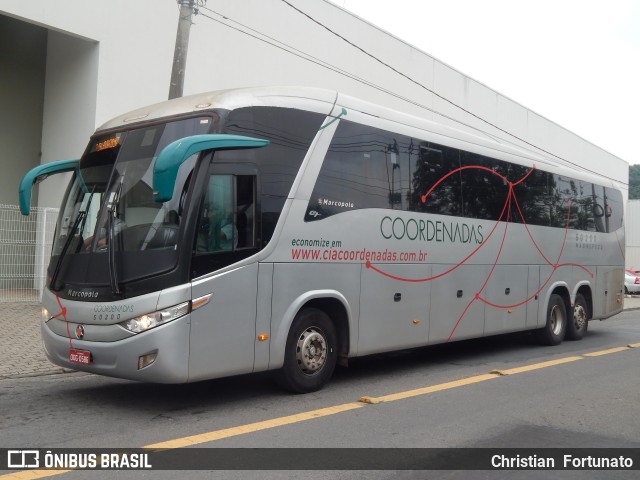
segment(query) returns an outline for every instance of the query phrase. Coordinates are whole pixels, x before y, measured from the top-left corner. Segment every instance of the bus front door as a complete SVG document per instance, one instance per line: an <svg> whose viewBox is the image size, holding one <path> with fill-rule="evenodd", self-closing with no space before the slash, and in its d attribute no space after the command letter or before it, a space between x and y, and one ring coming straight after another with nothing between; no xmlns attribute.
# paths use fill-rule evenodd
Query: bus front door
<svg viewBox="0 0 640 480"><path fill-rule="evenodd" d="M253 372L254 367L256 332L256 300L258 293L258 263L249 259L259 251L259 217L256 206L258 179L256 166L240 164L212 164L209 168L203 190L199 195L201 199L192 260L192 269L195 277L192 283L192 298L196 301L203 298L206 303L192 312L189 370L189 381Z"/></svg>

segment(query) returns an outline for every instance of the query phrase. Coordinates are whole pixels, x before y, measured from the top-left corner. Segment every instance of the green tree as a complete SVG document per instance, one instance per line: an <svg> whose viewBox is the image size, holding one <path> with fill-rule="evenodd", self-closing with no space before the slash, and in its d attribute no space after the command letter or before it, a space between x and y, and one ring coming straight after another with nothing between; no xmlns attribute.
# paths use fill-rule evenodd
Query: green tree
<svg viewBox="0 0 640 480"><path fill-rule="evenodd" d="M629 170L629 199L640 199L640 165L630 165Z"/></svg>

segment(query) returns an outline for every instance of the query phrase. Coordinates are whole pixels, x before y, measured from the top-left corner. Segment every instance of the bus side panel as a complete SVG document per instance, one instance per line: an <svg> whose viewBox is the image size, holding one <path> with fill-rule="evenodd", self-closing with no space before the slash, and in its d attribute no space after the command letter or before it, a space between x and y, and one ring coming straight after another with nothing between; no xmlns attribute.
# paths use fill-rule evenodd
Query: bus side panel
<svg viewBox="0 0 640 480"><path fill-rule="evenodd" d="M528 298L529 267L524 265L498 265L492 273L488 283L481 296L496 306L486 306L485 330L484 334L489 335L524 330L526 326L527 314L526 302L517 306Z"/></svg>
<svg viewBox="0 0 640 480"><path fill-rule="evenodd" d="M599 266L597 270L596 290L593 297L594 309L593 318L608 317L618 312L622 309L622 298L624 290L624 272L622 267Z"/></svg>
<svg viewBox="0 0 640 480"><path fill-rule="evenodd" d="M462 265L455 270L432 282L430 312L429 340L430 344L480 337L484 335L485 313L485 304L475 299L476 294L482 286L488 275L490 269L486 266ZM436 265L432 271L434 276L452 269L455 265Z"/></svg>
<svg viewBox="0 0 640 480"><path fill-rule="evenodd" d="M271 337L271 323L273 284L273 277L274 265L271 263L260 263L258 269L258 291L256 321L256 336L263 334L265 334ZM262 371L268 369L269 365L269 341L258 341L256 337L254 371Z"/></svg>
<svg viewBox="0 0 640 480"><path fill-rule="evenodd" d="M380 274L373 269L363 268L362 273L362 289L360 301L360 331L358 345L358 354L368 354L396 349L426 345L428 341L428 303L431 287L430 282L410 282L402 281ZM377 266L388 275L402 278L423 279L431 276L431 268L427 265L396 265L382 264Z"/></svg>
<svg viewBox="0 0 640 480"><path fill-rule="evenodd" d="M363 267L359 264L321 263L278 263L274 265L272 314L270 352L270 369L279 368L283 365L286 342L290 327L296 315L305 305L308 301L326 298L332 298L346 303L345 307L347 311L349 325L350 339L344 339L348 342L350 356L354 355L357 350L357 339L359 311L360 283L360 272Z"/></svg>
<svg viewBox="0 0 640 480"><path fill-rule="evenodd" d="M193 299L212 293L210 301L204 306L193 311L191 315L191 329L189 371L189 380L193 381L252 372L254 364L254 355L256 332L256 309L258 264L254 263L204 280L194 282L192 288Z"/></svg>
<svg viewBox="0 0 640 480"><path fill-rule="evenodd" d="M534 329L538 327L539 314L540 294L539 290L541 286L540 266L536 265L530 265L528 271L528 282L527 297L528 301L526 305L526 329Z"/></svg>

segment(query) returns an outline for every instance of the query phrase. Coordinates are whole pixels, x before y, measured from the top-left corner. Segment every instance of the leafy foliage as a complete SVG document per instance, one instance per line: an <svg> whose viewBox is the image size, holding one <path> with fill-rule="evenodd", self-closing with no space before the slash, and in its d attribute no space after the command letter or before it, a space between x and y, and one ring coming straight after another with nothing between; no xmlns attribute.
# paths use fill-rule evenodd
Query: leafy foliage
<svg viewBox="0 0 640 480"><path fill-rule="evenodd" d="M640 199L640 165L630 165L629 170L629 199Z"/></svg>

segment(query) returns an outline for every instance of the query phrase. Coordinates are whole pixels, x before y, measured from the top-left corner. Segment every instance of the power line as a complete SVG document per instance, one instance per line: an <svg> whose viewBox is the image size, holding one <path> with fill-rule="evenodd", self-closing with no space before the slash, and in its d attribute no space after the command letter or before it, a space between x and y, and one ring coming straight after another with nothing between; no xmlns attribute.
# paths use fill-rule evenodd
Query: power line
<svg viewBox="0 0 640 480"><path fill-rule="evenodd" d="M365 79L307 53L299 49L230 18L209 8L204 8L204 10L214 13L224 19L240 26L255 33L255 35L207 15L200 12L201 15L208 19L262 42L284 51L293 55L339 74L389 95L445 118L490 137L497 141L509 141L495 136L487 132L434 109L409 98L403 96Z"/></svg>
<svg viewBox="0 0 640 480"><path fill-rule="evenodd" d="M498 126L478 115L468 110L436 92L425 85L412 78L364 49L322 23L290 3L288 0L280 0L285 4L329 32L389 69L418 86L457 108L492 127L516 139L555 158L573 166L592 173L599 176L602 176L611 180L618 181L610 177L606 176L557 155L538 146Z"/></svg>
<svg viewBox="0 0 640 480"><path fill-rule="evenodd" d="M425 110L458 123L495 139L503 141L506 139L496 137L486 131L465 123L456 118L444 114L425 105L403 96L318 58L228 17L203 5L202 10L208 11L249 31L245 31L199 11L199 14L208 19L293 55L344 76ZM318 25L392 71L446 102L486 124L521 142L553 157L567 164L582 170L617 182L618 180L601 174L546 150L496 125L450 100L380 59L333 30L285 0L280 0L285 4Z"/></svg>
<svg viewBox="0 0 640 480"><path fill-rule="evenodd" d="M208 8L203 9L213 13L224 19L255 33L255 35L232 26L222 21L201 13L205 17L229 28L289 53L302 59L328 69L378 90L435 113L439 113L426 106L395 93L347 71L318 58L299 49L230 18L220 13Z"/></svg>

